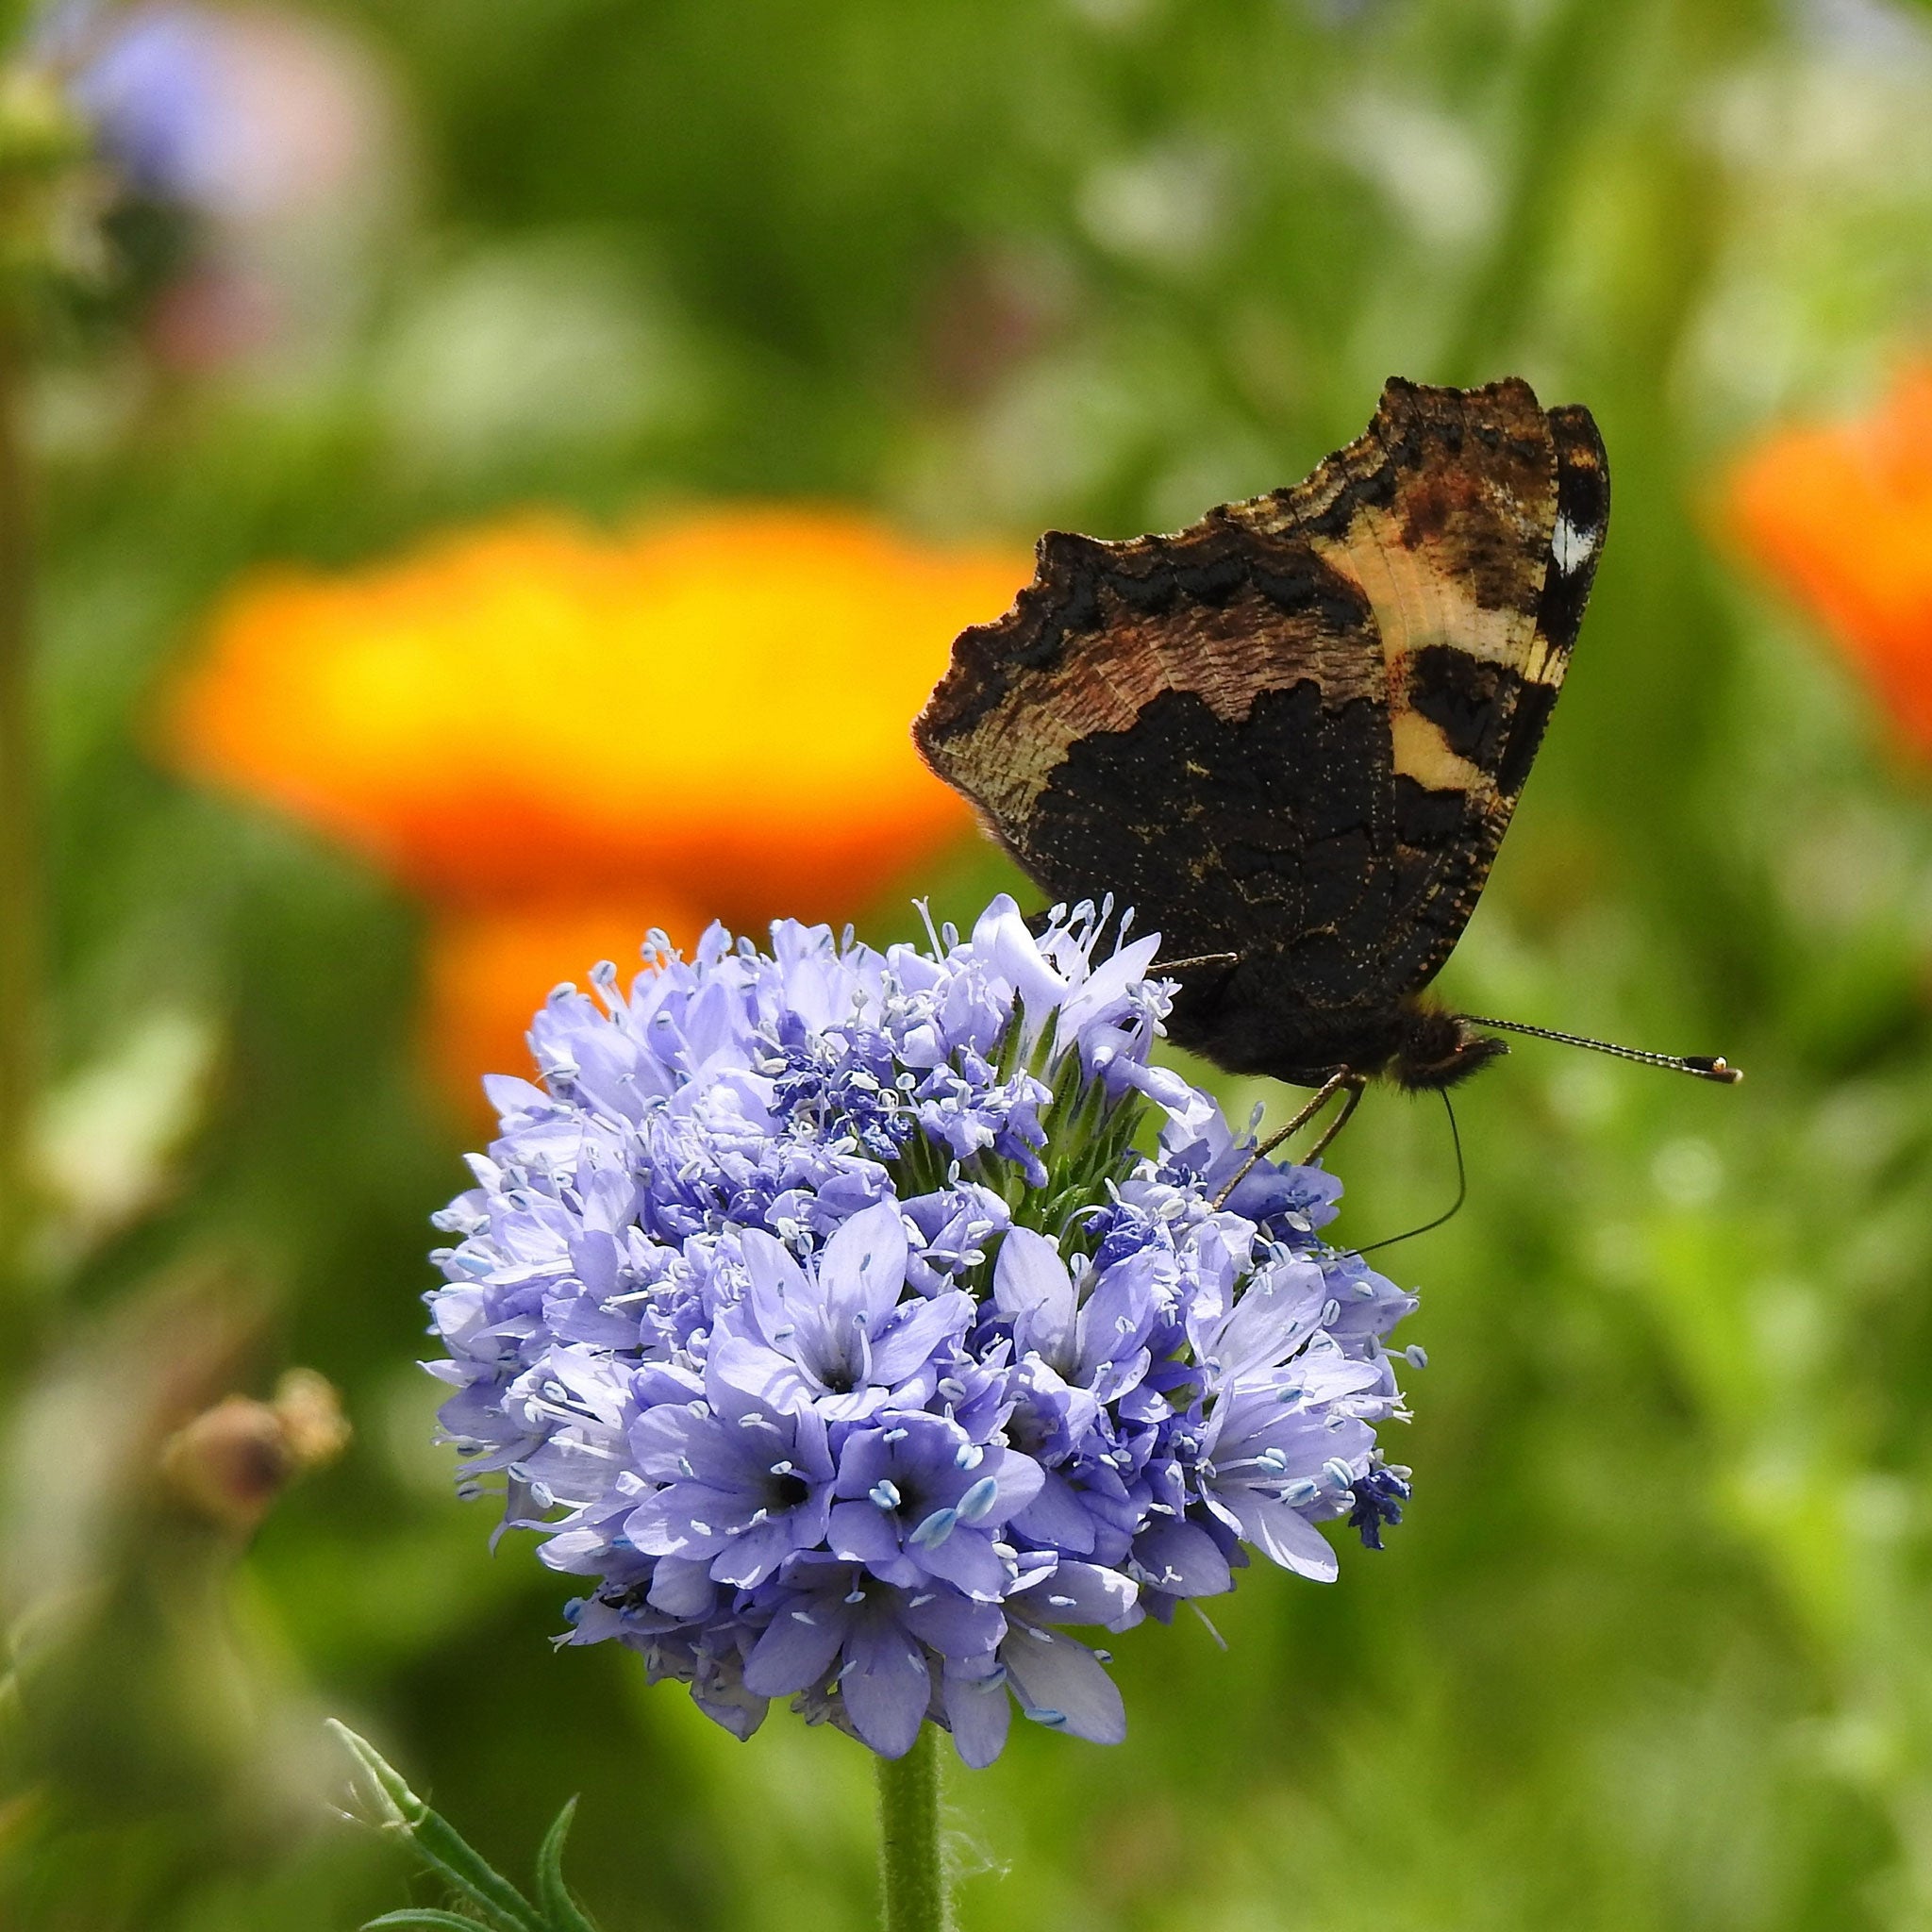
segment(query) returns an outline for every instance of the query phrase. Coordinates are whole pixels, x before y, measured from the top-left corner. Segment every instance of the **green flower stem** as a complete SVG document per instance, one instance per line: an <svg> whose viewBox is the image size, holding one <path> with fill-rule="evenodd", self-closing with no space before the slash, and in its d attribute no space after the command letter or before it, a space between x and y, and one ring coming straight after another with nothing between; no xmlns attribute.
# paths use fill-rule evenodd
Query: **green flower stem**
<svg viewBox="0 0 1932 1932"><path fill-rule="evenodd" d="M952 1924L940 1844L940 1754L938 1730L930 1724L923 1725L914 1746L900 1759L878 1758L876 1772L880 1830L884 1932L950 1932Z"/></svg>

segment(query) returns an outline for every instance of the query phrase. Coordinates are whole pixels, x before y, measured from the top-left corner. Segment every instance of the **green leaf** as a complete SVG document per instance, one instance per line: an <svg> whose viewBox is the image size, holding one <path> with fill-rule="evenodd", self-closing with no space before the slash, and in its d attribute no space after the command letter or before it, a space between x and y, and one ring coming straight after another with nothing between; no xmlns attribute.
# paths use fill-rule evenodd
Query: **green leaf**
<svg viewBox="0 0 1932 1932"><path fill-rule="evenodd" d="M426 1927L436 1932L477 1932L478 1921L451 1912L430 1908L404 1908L364 1923L359 1932L380 1932L380 1928Z"/></svg>
<svg viewBox="0 0 1932 1932"><path fill-rule="evenodd" d="M485 1913L485 1923L496 1932L548 1932L535 1907L458 1835L452 1825L409 1789L398 1773L365 1740L336 1720L326 1720L328 1726L352 1753L366 1774L378 1814L375 1828L401 1833L424 1866Z"/></svg>
<svg viewBox="0 0 1932 1932"><path fill-rule="evenodd" d="M543 1932L541 1915L510 1882L493 1870L441 1815L425 1807L423 1818L409 1836L423 1860L504 1928L504 1932Z"/></svg>
<svg viewBox="0 0 1932 1932"><path fill-rule="evenodd" d="M585 1914L567 1889L561 1874L561 1856L578 1801L574 1796L562 1808L545 1835L538 1855L536 1868L538 1898L551 1932L599 1932L593 1922Z"/></svg>

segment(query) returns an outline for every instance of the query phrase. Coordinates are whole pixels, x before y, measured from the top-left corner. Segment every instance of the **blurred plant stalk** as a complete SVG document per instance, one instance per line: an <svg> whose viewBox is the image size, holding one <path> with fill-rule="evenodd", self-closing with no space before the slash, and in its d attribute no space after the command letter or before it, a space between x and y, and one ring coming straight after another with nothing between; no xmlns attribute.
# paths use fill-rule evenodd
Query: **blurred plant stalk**
<svg viewBox="0 0 1932 1932"><path fill-rule="evenodd" d="M23 427L23 395L36 343L43 293L61 270L63 186L90 153L86 130L50 71L18 58L0 71L0 1271L18 1293L27 1281L34 1208L29 1152L42 1069L44 884L41 856L39 774L35 753L34 554L32 483Z"/></svg>
<svg viewBox="0 0 1932 1932"><path fill-rule="evenodd" d="M10 308L0 321L0 1255L8 1274L19 1271L31 1218L27 1154L41 1059L42 879L38 843L38 791L33 741L30 603L31 545L26 485L19 432L19 373L23 358L20 323Z"/></svg>

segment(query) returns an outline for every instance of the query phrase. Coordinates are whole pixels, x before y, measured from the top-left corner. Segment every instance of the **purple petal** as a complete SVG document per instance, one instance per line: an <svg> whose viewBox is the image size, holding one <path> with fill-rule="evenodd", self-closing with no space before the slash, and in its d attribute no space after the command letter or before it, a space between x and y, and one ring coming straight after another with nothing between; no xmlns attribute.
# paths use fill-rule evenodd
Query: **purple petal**
<svg viewBox="0 0 1932 1932"><path fill-rule="evenodd" d="M1132 1560L1144 1572L1148 1585L1171 1595L1190 1597L1224 1593L1233 1588L1233 1575L1225 1557L1209 1533L1198 1524L1169 1518L1157 1523L1135 1540Z"/></svg>
<svg viewBox="0 0 1932 1932"><path fill-rule="evenodd" d="M792 1318L791 1310L810 1300L809 1288L795 1257L774 1238L760 1229L746 1229L740 1233L740 1246L751 1282L750 1309L766 1341L774 1341Z"/></svg>
<svg viewBox="0 0 1932 1932"><path fill-rule="evenodd" d="M1144 1251L1109 1267L1078 1312L1076 1328L1074 1381L1091 1387L1101 1367L1135 1353L1158 1312L1151 1281L1155 1257Z"/></svg>
<svg viewBox="0 0 1932 1932"><path fill-rule="evenodd" d="M1135 1612L1138 1586L1115 1571L1095 1565L1063 1561L1009 1599L1015 1610L1035 1621L1058 1625L1102 1625L1118 1628Z"/></svg>
<svg viewBox="0 0 1932 1932"><path fill-rule="evenodd" d="M1311 1263L1291 1263L1254 1276L1208 1342L1209 1352L1224 1380L1231 1382L1247 1373L1283 1361L1316 1325L1328 1295L1319 1267Z"/></svg>
<svg viewBox="0 0 1932 1932"><path fill-rule="evenodd" d="M856 1389L844 1394L817 1396L815 1405L828 1423L861 1421L876 1413L894 1399L891 1391L882 1387L868 1386Z"/></svg>
<svg viewBox="0 0 1932 1932"><path fill-rule="evenodd" d="M902 1619L915 1636L951 1660L960 1662L975 1658L989 1659L1006 1632L1006 1621L997 1605L971 1600L945 1587L930 1587L911 1592L901 1611Z"/></svg>
<svg viewBox="0 0 1932 1932"><path fill-rule="evenodd" d="M625 1519L624 1533L642 1554L657 1556L713 1556L724 1547L747 1513L740 1498L693 1483L680 1483L643 1499Z"/></svg>
<svg viewBox="0 0 1932 1932"><path fill-rule="evenodd" d="M893 1524L869 1499L837 1503L830 1511L826 1540L834 1554L843 1559L871 1563L891 1561L900 1555L899 1539Z"/></svg>
<svg viewBox="0 0 1932 1932"><path fill-rule="evenodd" d="M1013 1319L1021 1347L1037 1351L1053 1366L1064 1372L1071 1364L1075 1319L1075 1297L1070 1274L1054 1243L1032 1228L1013 1227L1003 1237L994 1273L993 1294L996 1307Z"/></svg>
<svg viewBox="0 0 1932 1932"><path fill-rule="evenodd" d="M1087 1027L1109 1016L1124 996L1128 986L1143 977L1160 944L1160 935L1156 931L1118 950L1100 965L1066 998L1058 1018L1057 1046L1062 1050Z"/></svg>
<svg viewBox="0 0 1932 1932"><path fill-rule="evenodd" d="M1015 1629L1001 1649L1001 1656L1028 1717L1095 1742L1113 1744L1124 1740L1126 1729L1124 1707L1119 1690L1091 1651L1078 1641L1035 1626Z"/></svg>
<svg viewBox="0 0 1932 1932"><path fill-rule="evenodd" d="M984 958L1015 988L1036 1024L1067 993L1067 984L1049 965L1013 899L1003 892L990 904L975 924L972 937L973 951L977 958Z"/></svg>
<svg viewBox="0 0 1932 1932"><path fill-rule="evenodd" d="M716 1671L700 1673L691 1680L691 1698L701 1710L741 1742L751 1737L760 1725L767 1712L767 1701L733 1676Z"/></svg>
<svg viewBox="0 0 1932 1932"><path fill-rule="evenodd" d="M1291 1366L1294 1378L1309 1399L1329 1403L1340 1397L1374 1388L1383 1374L1379 1363L1351 1358L1336 1344L1324 1336Z"/></svg>
<svg viewBox="0 0 1932 1932"><path fill-rule="evenodd" d="M1045 1472L1035 1459L1017 1451L1001 1448L990 1450L971 1473L974 1488L991 1479L996 1486L991 1501L979 1505L966 1519L991 1527L1003 1524L1039 1495L1044 1484Z"/></svg>
<svg viewBox="0 0 1932 1932"><path fill-rule="evenodd" d="M632 1424L628 1434L637 1472L656 1481L675 1482L682 1477L695 1430L705 1420L700 1413L683 1406L664 1406L649 1408Z"/></svg>
<svg viewBox="0 0 1932 1932"><path fill-rule="evenodd" d="M1094 1521L1080 1502L1073 1485L1058 1471L1047 1471L1040 1493L1010 1519L1012 1527L1037 1543L1083 1555L1094 1549L1096 1531Z"/></svg>
<svg viewBox="0 0 1932 1932"><path fill-rule="evenodd" d="M708 1614L715 1604L718 1593L704 1560L667 1556L658 1558L653 1572L647 1598L653 1607L672 1616L693 1618Z"/></svg>
<svg viewBox="0 0 1932 1932"><path fill-rule="evenodd" d="M930 1699L930 1676L921 1647L897 1623L876 1610L860 1621L846 1643L846 1655L851 1667L841 1677L841 1689L847 1713L859 1736L876 1752L888 1757L901 1757L915 1742Z"/></svg>
<svg viewBox="0 0 1932 1932"><path fill-rule="evenodd" d="M824 1305L850 1317L863 1317L869 1329L879 1328L897 1303L905 1286L908 1246L897 1201L886 1200L859 1211L843 1224L826 1244L819 1261L820 1287Z"/></svg>
<svg viewBox="0 0 1932 1932"><path fill-rule="evenodd" d="M957 1751L968 1767L981 1768L992 1762L1002 1752L1010 1724L1010 1702L1005 1674L997 1671L986 1676L969 1676L948 1671L942 1678L942 1695Z"/></svg>
<svg viewBox="0 0 1932 1932"><path fill-rule="evenodd" d="M799 1545L790 1518L778 1518L749 1528L735 1538L711 1564L711 1574L717 1581L752 1590L775 1572L781 1562Z"/></svg>
<svg viewBox="0 0 1932 1932"><path fill-rule="evenodd" d="M829 1482L835 1474L835 1466L830 1452L825 1420L815 1409L808 1408L797 1415L793 1427L793 1439L790 1456L801 1474L813 1481Z"/></svg>
<svg viewBox="0 0 1932 1932"><path fill-rule="evenodd" d="M744 1666L744 1682L753 1692L769 1697L793 1694L821 1680L828 1674L851 1622L849 1610L828 1592L819 1592L809 1598L791 1600L791 1607L781 1607L755 1644Z"/></svg>
<svg viewBox="0 0 1932 1932"><path fill-rule="evenodd" d="M878 1428L851 1432L841 1451L835 1494L843 1497L861 1497L869 1494L880 1480L891 1475L892 1465L891 1446Z"/></svg>
<svg viewBox="0 0 1932 1932"><path fill-rule="evenodd" d="M996 1602L1005 1591L1006 1567L994 1551L989 1536L960 1528L938 1544L908 1553L921 1569L952 1583L968 1595L984 1602Z"/></svg>
<svg viewBox="0 0 1932 1932"><path fill-rule="evenodd" d="M707 1368L708 1388L727 1387L780 1413L795 1413L808 1407L818 1391L818 1385L802 1373L794 1361L759 1341L724 1331L716 1338Z"/></svg>
<svg viewBox="0 0 1932 1932"><path fill-rule="evenodd" d="M600 1574L609 1565L612 1545L602 1531L586 1527L562 1531L549 1538L538 1550L539 1560L550 1568L569 1574Z"/></svg>
<svg viewBox="0 0 1932 1932"><path fill-rule="evenodd" d="M872 1350L871 1379L889 1386L902 1382L944 1341L964 1332L974 1311L974 1299L963 1291L950 1291L927 1300L908 1305Z"/></svg>
<svg viewBox="0 0 1932 1932"><path fill-rule="evenodd" d="M1226 1498L1240 1521L1244 1537L1276 1563L1314 1581L1334 1581L1340 1569L1334 1550L1317 1528L1290 1506L1253 1491L1240 1491Z"/></svg>

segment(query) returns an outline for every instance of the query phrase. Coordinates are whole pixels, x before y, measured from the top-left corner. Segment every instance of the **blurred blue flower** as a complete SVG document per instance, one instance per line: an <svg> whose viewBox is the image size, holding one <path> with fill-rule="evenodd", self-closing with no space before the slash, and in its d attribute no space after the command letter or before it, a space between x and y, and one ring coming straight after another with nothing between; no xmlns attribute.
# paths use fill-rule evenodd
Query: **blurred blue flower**
<svg viewBox="0 0 1932 1932"><path fill-rule="evenodd" d="M1230 1586L1250 1547L1309 1577L1337 1574L1320 1522L1346 1515L1374 1547L1408 1490L1378 1452L1376 1427L1404 1413L1385 1338L1414 1300L1319 1237L1341 1191L1320 1171L1258 1163L1216 1205L1252 1151L1205 1095L1150 1061L1169 988L1147 975L1158 945L1091 907L1057 909L1037 938L1003 895L963 941L952 931L881 953L790 922L774 925L769 956L714 927L687 962L657 938L627 993L607 964L591 975L599 999L558 988L530 1035L543 1081L492 1080L503 1132L438 1224L455 1238L429 1302L464 1479L504 1475L507 1524L539 1530L551 1567L594 1579L565 1641L623 1641L736 1735L749 1735L777 1695L896 1757L930 1717L975 1765L1003 1748L1011 1711L1101 1742L1122 1738L1126 1717L1101 1652L1070 1630L1120 1630Z"/></svg>
<svg viewBox="0 0 1932 1932"><path fill-rule="evenodd" d="M347 189L371 186L363 176L381 160L389 102L365 49L342 26L274 3L237 8L197 0L142 0L123 7L97 0L64 0L46 13L36 29L37 49L70 74L73 98L94 125L100 148L134 191L159 201L177 203L225 223L272 220L322 206Z"/></svg>
<svg viewBox="0 0 1932 1932"><path fill-rule="evenodd" d="M159 198L199 200L219 178L209 131L221 126L224 106L219 20L199 7L143 7L104 34L105 20L98 8L71 5L57 10L50 39L74 42L91 54L73 82L75 97L98 126L102 144L136 188Z"/></svg>

